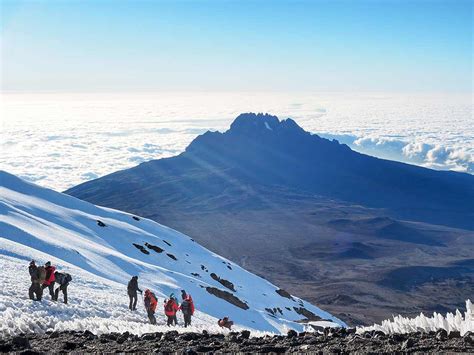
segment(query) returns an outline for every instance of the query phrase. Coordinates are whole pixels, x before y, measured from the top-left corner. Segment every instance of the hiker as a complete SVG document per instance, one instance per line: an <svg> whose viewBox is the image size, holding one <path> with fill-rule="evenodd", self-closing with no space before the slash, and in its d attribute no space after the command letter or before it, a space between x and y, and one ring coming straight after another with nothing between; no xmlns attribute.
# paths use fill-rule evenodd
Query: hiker
<svg viewBox="0 0 474 355"><path fill-rule="evenodd" d="M185 290L181 290L181 295L183 302L186 298L187 294Z"/></svg>
<svg viewBox="0 0 474 355"><path fill-rule="evenodd" d="M230 330L234 323L233 321L229 320L228 316L223 318L218 320L218 325L222 328L226 328Z"/></svg>
<svg viewBox="0 0 474 355"><path fill-rule="evenodd" d="M52 266L50 261L48 261L47 263L46 261L44 268L46 271L46 276L44 281L42 284L42 291L46 288L48 288L52 300L54 301L54 294L55 274L56 267Z"/></svg>
<svg viewBox="0 0 474 355"><path fill-rule="evenodd" d="M191 295L187 294L180 307L179 307L183 314L184 322L184 327L190 326L191 324L191 318L194 313L194 304Z"/></svg>
<svg viewBox="0 0 474 355"><path fill-rule="evenodd" d="M29 299L37 301L41 301L43 292L41 286L46 276L46 272L44 267L38 267L33 259L29 266L29 273L31 277L31 285L29 289Z"/></svg>
<svg viewBox="0 0 474 355"><path fill-rule="evenodd" d="M173 299L174 301L177 305L178 307L179 305L178 300L176 296L175 297L174 293L171 293L170 295L170 299Z"/></svg>
<svg viewBox="0 0 474 355"><path fill-rule="evenodd" d="M143 291L139 289L138 284L138 276L133 276L131 280L129 282L127 287L129 299L130 299L129 308L132 312L136 310L137 301L138 299L137 294L137 290L141 295Z"/></svg>
<svg viewBox="0 0 474 355"><path fill-rule="evenodd" d="M147 312L147 314L151 324L154 325L156 324L156 320L155 316L154 316L157 305L157 299L153 292L151 292L148 288L146 291L145 289L144 302L145 308Z"/></svg>
<svg viewBox="0 0 474 355"><path fill-rule="evenodd" d="M176 313L179 309L179 307L172 294L169 300L165 300L165 307L164 305L165 314L167 317L167 324L168 326L173 325L173 324L178 325L176 314Z"/></svg>
<svg viewBox="0 0 474 355"><path fill-rule="evenodd" d="M67 292L67 288L69 284L72 280L72 277L67 273L61 273L56 271L54 274L55 276L55 282L60 286L55 290L54 297L54 301L58 301L59 291L62 291L63 294L64 304L67 304L68 302Z"/></svg>

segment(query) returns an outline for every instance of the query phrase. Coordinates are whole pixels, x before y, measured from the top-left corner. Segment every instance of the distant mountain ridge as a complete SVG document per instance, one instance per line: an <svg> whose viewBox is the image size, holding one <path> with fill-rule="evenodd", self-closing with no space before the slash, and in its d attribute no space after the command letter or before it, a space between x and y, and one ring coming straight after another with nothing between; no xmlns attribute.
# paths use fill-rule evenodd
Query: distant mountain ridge
<svg viewBox="0 0 474 355"><path fill-rule="evenodd" d="M316 194L370 207L384 208L397 217L474 230L474 176L464 173L437 171L397 162L380 159L355 152L345 145L325 139L305 131L292 119L280 120L274 115L246 113L238 116L227 132L208 132L197 137L182 154L171 158L150 161L133 168L118 172L81 184L66 191L66 193L95 203L124 208L116 197L140 198L143 202L172 196L176 198L191 199L201 196L211 196L229 188L236 193L249 193L249 187L262 186L281 186L311 194ZM131 203L131 207L140 208L138 200L137 204Z"/></svg>
<svg viewBox="0 0 474 355"><path fill-rule="evenodd" d="M305 131L290 119L280 121L275 116L249 113L240 115L226 132L208 132L197 137L182 154L170 158L150 161L133 168L117 172L72 188L67 193L93 203L142 215L187 234L206 247L299 296L319 304L349 324L370 324L381 321L398 312L410 317L426 311L444 312L461 306L474 292L474 231L474 176L461 173L437 171L372 157L355 152L345 145L325 139Z"/></svg>

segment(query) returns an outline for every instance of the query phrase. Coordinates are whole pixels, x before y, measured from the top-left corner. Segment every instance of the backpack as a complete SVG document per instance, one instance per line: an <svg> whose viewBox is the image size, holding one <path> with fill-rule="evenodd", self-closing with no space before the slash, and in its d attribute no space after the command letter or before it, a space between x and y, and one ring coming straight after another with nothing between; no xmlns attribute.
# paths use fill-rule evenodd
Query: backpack
<svg viewBox="0 0 474 355"><path fill-rule="evenodd" d="M38 280L40 284L43 284L46 279L46 270L44 266L40 266L37 268L38 272Z"/></svg>
<svg viewBox="0 0 474 355"><path fill-rule="evenodd" d="M72 281L72 278L70 274L66 273L65 275L64 273L64 282L62 283L66 284Z"/></svg>
<svg viewBox="0 0 474 355"><path fill-rule="evenodd" d="M191 305L189 301L188 300L184 300L181 305L181 309L184 315L185 314L191 314Z"/></svg>
<svg viewBox="0 0 474 355"><path fill-rule="evenodd" d="M173 303L174 303L173 299L171 299L166 303L165 307L165 311L171 313L175 312L174 311Z"/></svg>

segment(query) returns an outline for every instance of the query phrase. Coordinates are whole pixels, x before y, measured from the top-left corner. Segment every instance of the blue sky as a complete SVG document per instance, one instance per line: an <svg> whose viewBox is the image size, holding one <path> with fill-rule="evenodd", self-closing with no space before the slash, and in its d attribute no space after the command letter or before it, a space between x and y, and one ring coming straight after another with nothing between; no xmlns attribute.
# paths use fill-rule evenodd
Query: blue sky
<svg viewBox="0 0 474 355"><path fill-rule="evenodd" d="M142 1L138 0L92 1L42 1L0 0L2 4L1 20L2 60L2 90L15 91L132 91L140 90L179 91L350 91L447 92L471 92L473 79L472 22L472 2L460 0L436 1L263 1Z"/></svg>

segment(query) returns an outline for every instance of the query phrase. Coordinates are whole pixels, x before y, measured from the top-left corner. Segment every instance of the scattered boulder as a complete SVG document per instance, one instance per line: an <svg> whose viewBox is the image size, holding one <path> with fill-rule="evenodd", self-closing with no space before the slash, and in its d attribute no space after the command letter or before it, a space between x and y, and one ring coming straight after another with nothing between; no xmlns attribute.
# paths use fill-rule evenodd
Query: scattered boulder
<svg viewBox="0 0 474 355"><path fill-rule="evenodd" d="M197 277L201 277L200 274L196 273L191 273L191 275Z"/></svg>
<svg viewBox="0 0 474 355"><path fill-rule="evenodd" d="M136 216L132 216L133 219L137 221L140 221L140 218Z"/></svg>
<svg viewBox="0 0 474 355"><path fill-rule="evenodd" d="M412 347L413 347L414 343L413 339L411 338L409 338L405 341L404 341L401 347L402 350L407 350Z"/></svg>
<svg viewBox="0 0 474 355"><path fill-rule="evenodd" d="M162 339L168 341L175 341L179 334L178 331L174 330L172 331L167 332L163 335Z"/></svg>
<svg viewBox="0 0 474 355"><path fill-rule="evenodd" d="M289 338L293 338L298 336L298 334L295 330L291 329L287 332L287 337Z"/></svg>
<svg viewBox="0 0 474 355"><path fill-rule="evenodd" d="M251 335L250 331L246 330L242 330L244 331L241 331L240 336L242 339L249 339L250 337L250 333Z"/></svg>
<svg viewBox="0 0 474 355"><path fill-rule="evenodd" d="M461 335L459 331L451 331L450 333L449 331L448 337L449 339L460 338L461 336Z"/></svg>
<svg viewBox="0 0 474 355"><path fill-rule="evenodd" d="M464 333L463 339L466 344L474 345L474 333L469 331L465 335Z"/></svg>
<svg viewBox="0 0 474 355"><path fill-rule="evenodd" d="M16 336L12 339L12 343L18 350L25 349L29 349L31 348L30 343L27 337L20 335L21 336Z"/></svg>
<svg viewBox="0 0 474 355"><path fill-rule="evenodd" d="M70 351L75 350L78 346L79 345L75 342L67 341L63 344L63 350Z"/></svg>
<svg viewBox="0 0 474 355"><path fill-rule="evenodd" d="M97 225L101 227L106 227L106 224L101 221L102 220L97 220Z"/></svg>
<svg viewBox="0 0 474 355"><path fill-rule="evenodd" d="M448 338L448 334L446 330L442 329L441 329L437 331L436 334L435 338L438 340L444 341L445 340Z"/></svg>

